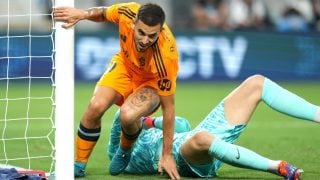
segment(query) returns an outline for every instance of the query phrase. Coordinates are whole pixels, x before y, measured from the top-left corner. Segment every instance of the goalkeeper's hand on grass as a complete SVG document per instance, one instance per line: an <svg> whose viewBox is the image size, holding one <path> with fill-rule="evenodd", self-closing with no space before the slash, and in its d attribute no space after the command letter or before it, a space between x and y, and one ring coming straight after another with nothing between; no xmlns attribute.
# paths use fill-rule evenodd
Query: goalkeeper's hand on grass
<svg viewBox="0 0 320 180"><path fill-rule="evenodd" d="M158 172L162 175L164 174L162 173L167 173L171 180L172 179L176 180L180 179L180 176L177 170L175 161L174 160L172 155L171 154L169 155L163 155L160 160L158 166Z"/></svg>

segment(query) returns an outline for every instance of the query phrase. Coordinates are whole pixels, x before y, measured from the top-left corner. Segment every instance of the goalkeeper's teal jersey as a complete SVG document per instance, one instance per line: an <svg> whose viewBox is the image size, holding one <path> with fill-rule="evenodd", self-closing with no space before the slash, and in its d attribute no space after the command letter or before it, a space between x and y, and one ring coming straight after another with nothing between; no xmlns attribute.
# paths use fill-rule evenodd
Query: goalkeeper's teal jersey
<svg viewBox="0 0 320 180"><path fill-rule="evenodd" d="M129 173L140 174L156 174L158 171L157 166L158 168L158 163L161 156L162 150L163 135L162 130L156 129L157 128L152 128L147 130L143 130L134 146L130 162L125 171L125 172Z"/></svg>

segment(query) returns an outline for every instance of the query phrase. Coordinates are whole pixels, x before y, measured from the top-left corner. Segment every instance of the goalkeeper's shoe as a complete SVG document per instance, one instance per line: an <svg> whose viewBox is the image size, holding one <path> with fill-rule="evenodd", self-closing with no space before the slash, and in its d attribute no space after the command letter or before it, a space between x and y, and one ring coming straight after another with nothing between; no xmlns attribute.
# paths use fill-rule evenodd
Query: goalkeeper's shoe
<svg viewBox="0 0 320 180"><path fill-rule="evenodd" d="M288 163L284 161L281 161L281 162L278 169L279 174L284 177L285 180L301 180L301 178L303 171L302 169L294 167Z"/></svg>
<svg viewBox="0 0 320 180"><path fill-rule="evenodd" d="M110 164L109 171L110 175L116 176L117 175L123 172L128 165L130 161L132 149L128 150L124 150L120 147L119 147L115 155L112 159L111 163Z"/></svg>
<svg viewBox="0 0 320 180"><path fill-rule="evenodd" d="M74 177L84 177L85 175L85 171L86 163L82 162L75 162L74 165Z"/></svg>

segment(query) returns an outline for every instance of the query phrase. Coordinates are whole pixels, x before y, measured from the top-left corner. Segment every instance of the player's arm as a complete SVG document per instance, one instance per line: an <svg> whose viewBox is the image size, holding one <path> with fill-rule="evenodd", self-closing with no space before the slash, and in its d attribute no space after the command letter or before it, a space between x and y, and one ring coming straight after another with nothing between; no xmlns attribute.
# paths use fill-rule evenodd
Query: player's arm
<svg viewBox="0 0 320 180"><path fill-rule="evenodd" d="M61 26L64 28L69 28L73 26L81 20L88 20L96 22L102 22L106 21L106 19L105 15L108 8L106 7L94 7L87 10L84 10L71 7L55 7L53 11L54 19L57 21L63 22L65 23Z"/></svg>
<svg viewBox="0 0 320 180"><path fill-rule="evenodd" d="M171 96L160 96L161 105L163 113L163 148L161 160L160 159L158 170L161 174L162 173L164 169L168 175L169 175L171 179L180 179L180 177L176 167L176 164L173 158L172 153L173 142L174 126L175 114L174 95L169 95Z"/></svg>

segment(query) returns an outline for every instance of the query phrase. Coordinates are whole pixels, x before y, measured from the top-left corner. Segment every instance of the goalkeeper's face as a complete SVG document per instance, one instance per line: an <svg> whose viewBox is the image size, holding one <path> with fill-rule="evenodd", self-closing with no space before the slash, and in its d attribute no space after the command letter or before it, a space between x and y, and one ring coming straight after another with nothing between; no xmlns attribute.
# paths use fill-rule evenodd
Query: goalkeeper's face
<svg viewBox="0 0 320 180"><path fill-rule="evenodd" d="M141 52L144 51L156 42L158 38L162 28L160 23L154 26L149 26L143 23L142 21L138 20L136 21L135 22L133 27L134 31L134 38L135 44L137 51Z"/></svg>

